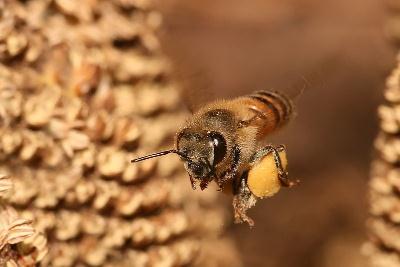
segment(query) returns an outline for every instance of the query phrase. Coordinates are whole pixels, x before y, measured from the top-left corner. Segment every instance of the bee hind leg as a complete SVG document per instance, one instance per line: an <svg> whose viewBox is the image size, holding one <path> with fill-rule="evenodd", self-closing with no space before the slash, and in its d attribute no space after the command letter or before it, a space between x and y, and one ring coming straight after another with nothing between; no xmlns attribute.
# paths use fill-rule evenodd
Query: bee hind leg
<svg viewBox="0 0 400 267"><path fill-rule="evenodd" d="M280 182L282 186L289 187L291 187L298 184L300 180L296 180L294 181L289 179L288 176L288 172L284 170L281 159L279 153L280 152L285 152L286 154L286 149L284 145L279 145L276 147L272 145L267 145L267 146L260 150L256 152L254 156L253 155L252 164L253 164L257 162L264 157L269 154L272 153L278 173L278 177Z"/></svg>
<svg viewBox="0 0 400 267"><path fill-rule="evenodd" d="M233 184L233 193L234 191L233 203L235 223L240 223L244 222L248 223L250 227L254 227L254 222L247 214L247 210L254 206L256 202L256 198L251 192L247 185L247 172L242 175L240 179Z"/></svg>

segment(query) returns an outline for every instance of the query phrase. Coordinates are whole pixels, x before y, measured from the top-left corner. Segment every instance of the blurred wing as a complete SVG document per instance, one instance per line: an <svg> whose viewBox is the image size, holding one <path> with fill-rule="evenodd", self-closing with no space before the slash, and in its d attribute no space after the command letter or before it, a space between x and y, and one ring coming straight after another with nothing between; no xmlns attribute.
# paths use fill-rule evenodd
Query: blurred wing
<svg viewBox="0 0 400 267"><path fill-rule="evenodd" d="M260 135L263 135L275 127L275 114L270 110L265 110L260 108L259 106L252 103L247 104L249 112L249 117L244 120L240 122L240 127L255 127L260 130Z"/></svg>
<svg viewBox="0 0 400 267"><path fill-rule="evenodd" d="M194 70L190 68L184 68L182 63L176 67L176 68L173 74L175 78L179 83L180 91L183 100L183 104L192 114L197 110L203 105L214 98L213 93L210 89L212 85L211 79L208 78L205 71L198 70Z"/></svg>

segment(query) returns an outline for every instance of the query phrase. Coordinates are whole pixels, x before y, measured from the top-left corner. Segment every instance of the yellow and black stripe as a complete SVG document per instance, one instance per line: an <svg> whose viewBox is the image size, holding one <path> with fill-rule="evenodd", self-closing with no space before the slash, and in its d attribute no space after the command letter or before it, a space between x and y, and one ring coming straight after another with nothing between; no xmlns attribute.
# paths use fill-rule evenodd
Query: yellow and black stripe
<svg viewBox="0 0 400 267"><path fill-rule="evenodd" d="M274 105L283 113L280 113L281 119L284 122L288 120L292 114L293 110L293 106L291 101L288 97L283 94L279 92L265 91L258 91L254 94L264 96L264 100L266 98L274 103Z"/></svg>
<svg viewBox="0 0 400 267"><path fill-rule="evenodd" d="M286 123L290 118L293 112L293 107L292 103L289 98L282 94L278 92L266 91L258 91L248 96L250 98L257 101L262 108L259 108L259 111L270 116L273 115L274 128L278 128Z"/></svg>

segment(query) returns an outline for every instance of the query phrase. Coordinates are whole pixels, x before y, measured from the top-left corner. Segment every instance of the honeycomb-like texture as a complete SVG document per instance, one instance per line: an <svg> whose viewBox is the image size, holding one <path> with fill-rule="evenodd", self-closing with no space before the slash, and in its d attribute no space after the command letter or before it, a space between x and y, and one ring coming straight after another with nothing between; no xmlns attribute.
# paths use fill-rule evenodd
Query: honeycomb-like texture
<svg viewBox="0 0 400 267"><path fill-rule="evenodd" d="M0 175L0 266L5 266L9 267L13 266L20 267L32 267L39 263L48 252L46 239L42 233L32 227L32 221L23 218L18 214L14 208L9 205L8 200L11 194L12 184L10 177L2 175Z"/></svg>
<svg viewBox="0 0 400 267"><path fill-rule="evenodd" d="M215 191L210 190L201 194L191 191L188 179L182 171L180 162L173 156L133 165L129 163L131 158L171 145L174 133L186 115L182 110L177 88L170 80L170 65L161 53L155 33L161 22L160 14L152 10L147 0L34 0L26 1L0 0L0 172L9 174L14 178L15 188L9 200L26 219L32 219L36 228L45 233L49 244L49 252L42 262L42 266L181 266L187 265L212 266L235 266L239 265L234 248L229 239L220 237L226 216Z"/></svg>
<svg viewBox="0 0 400 267"><path fill-rule="evenodd" d="M378 112L380 120L380 132L375 141L375 147L377 151L376 158L372 165L372 177L370 183L370 212L371 216L368 222L368 226L370 235L370 242L364 248L365 253L369 255L371 260L372 266L381 267L396 267L400 266L400 189L400 128L400 63L388 79L384 94L386 102L379 107Z"/></svg>

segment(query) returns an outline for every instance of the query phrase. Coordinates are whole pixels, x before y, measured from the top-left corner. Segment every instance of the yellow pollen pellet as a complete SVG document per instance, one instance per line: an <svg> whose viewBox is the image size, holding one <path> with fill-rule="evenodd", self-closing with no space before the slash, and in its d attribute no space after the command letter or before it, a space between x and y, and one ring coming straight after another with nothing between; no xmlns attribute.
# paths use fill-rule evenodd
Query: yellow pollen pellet
<svg viewBox="0 0 400 267"><path fill-rule="evenodd" d="M275 163L274 158L272 153L270 153L265 156L249 170L247 181L247 184L251 192L256 196L260 198L270 197L278 192L281 186L278 176L278 170ZM286 153L282 151L279 153L284 171L287 167L287 158Z"/></svg>

